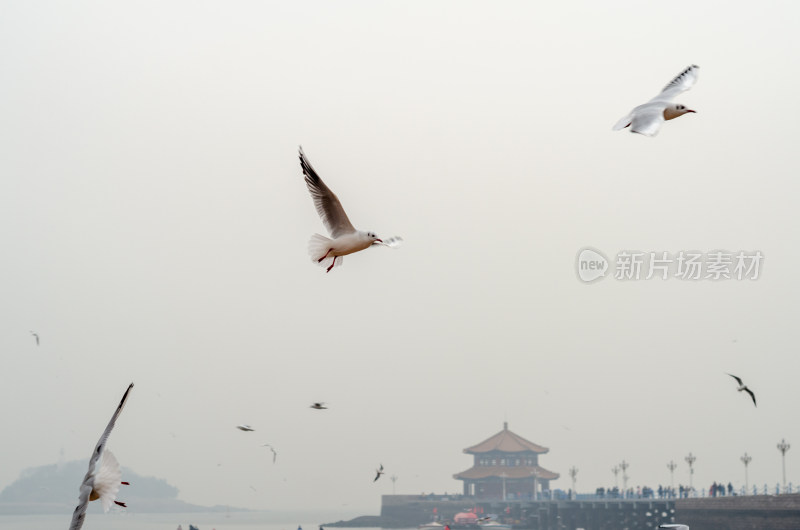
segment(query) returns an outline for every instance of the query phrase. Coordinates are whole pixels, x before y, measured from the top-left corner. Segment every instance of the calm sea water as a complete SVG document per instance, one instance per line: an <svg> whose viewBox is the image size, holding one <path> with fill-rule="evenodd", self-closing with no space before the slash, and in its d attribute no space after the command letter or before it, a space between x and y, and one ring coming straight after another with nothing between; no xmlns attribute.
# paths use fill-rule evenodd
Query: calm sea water
<svg viewBox="0 0 800 530"><path fill-rule="evenodd" d="M276 523L263 513L255 512L231 512L230 514L220 513L158 514L89 514L82 530L175 530L180 524L184 530L188 530L190 522L201 530L297 530L298 526L302 526L303 530L318 530L320 522L299 521L291 523ZM0 516L0 530L66 530L69 526L72 514L57 515ZM363 529L364 530L381 530L375 528Z"/></svg>

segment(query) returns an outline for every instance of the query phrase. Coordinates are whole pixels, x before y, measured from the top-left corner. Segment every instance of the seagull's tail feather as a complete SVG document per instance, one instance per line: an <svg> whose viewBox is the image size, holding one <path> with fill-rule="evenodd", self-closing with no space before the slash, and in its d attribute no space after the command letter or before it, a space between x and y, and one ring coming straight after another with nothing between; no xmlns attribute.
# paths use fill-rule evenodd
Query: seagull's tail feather
<svg viewBox="0 0 800 530"><path fill-rule="evenodd" d="M108 512L115 500L120 487L122 474L119 463L111 451L106 450L103 455L101 464L94 478L93 487L94 492L102 502L104 512Z"/></svg>
<svg viewBox="0 0 800 530"><path fill-rule="evenodd" d="M311 260L321 266L328 268L334 260L333 256L327 255L331 249L333 240L316 233L311 236L308 245L308 250ZM335 258L335 266L341 266L343 259L342 255Z"/></svg>
<svg viewBox="0 0 800 530"><path fill-rule="evenodd" d="M623 129L631 124L632 120L632 115L628 114L622 118L613 126L612 130L614 130L614 131Z"/></svg>
<svg viewBox="0 0 800 530"><path fill-rule="evenodd" d="M308 249L309 255L313 262L317 262L327 254L331 248L332 240L319 234L315 233L311 237L308 244Z"/></svg>

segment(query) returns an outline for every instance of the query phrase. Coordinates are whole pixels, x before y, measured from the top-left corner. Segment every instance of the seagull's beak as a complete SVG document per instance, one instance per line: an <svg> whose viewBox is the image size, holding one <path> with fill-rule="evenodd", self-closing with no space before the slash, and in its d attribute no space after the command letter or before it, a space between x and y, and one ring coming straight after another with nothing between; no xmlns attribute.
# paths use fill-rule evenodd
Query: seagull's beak
<svg viewBox="0 0 800 530"><path fill-rule="evenodd" d="M378 243L383 243L382 239L376 238L373 243L373 244Z"/></svg>
<svg viewBox="0 0 800 530"><path fill-rule="evenodd" d="M695 110L687 109L686 112L689 113L696 113L696 111Z"/></svg>

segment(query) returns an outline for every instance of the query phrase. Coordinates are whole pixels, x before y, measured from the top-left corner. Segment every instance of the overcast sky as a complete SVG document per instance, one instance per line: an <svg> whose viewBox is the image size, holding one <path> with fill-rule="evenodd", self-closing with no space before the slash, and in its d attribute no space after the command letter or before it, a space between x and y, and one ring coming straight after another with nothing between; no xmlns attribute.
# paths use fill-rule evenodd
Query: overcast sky
<svg viewBox="0 0 800 530"><path fill-rule="evenodd" d="M539 463L563 476L552 487L570 488L568 468L576 465L581 492L613 484L612 466L626 459L631 486L669 484L668 460L676 460L675 483L688 483L687 453L696 454L694 485L745 481L740 455L751 454L750 483L775 485L781 478L780 439L798 445L787 453L787 480L800 483L800 429L797 404L798 133L800 74L797 2L583 1L543 2L186 2L3 2L0 8L0 275L1 403L0 489L27 467L87 457L129 382L136 385L109 444L124 467L169 480L187 502L267 509L314 507L376 513L396 474L396 493L461 491L453 475L473 465L462 450L498 432L506 419L514 432L551 450ZM618 252L761 251L764 256L758 281L604 280L585 285L575 274L576 254L588 245L614 259ZM296 152L299 144L359 228L406 239L400 249L375 248L350 256L330 274L310 262L305 248L312 232L325 233L302 178ZM699 82L676 100L698 111L665 124L655 139L610 129L620 117L652 96L689 64L700 64ZM741 375L759 397L756 409L725 372ZM388 475L373 484L374 469L382 462ZM312 401L328 401L330 410L309 410ZM279 451L274 466L265 442Z"/></svg>

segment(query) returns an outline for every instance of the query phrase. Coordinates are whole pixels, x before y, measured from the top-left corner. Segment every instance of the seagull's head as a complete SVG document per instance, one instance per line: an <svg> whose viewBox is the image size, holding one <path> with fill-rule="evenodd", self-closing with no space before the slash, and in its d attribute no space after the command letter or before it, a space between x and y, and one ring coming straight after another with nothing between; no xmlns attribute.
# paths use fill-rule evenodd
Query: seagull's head
<svg viewBox="0 0 800 530"><path fill-rule="evenodd" d="M365 236L372 241L372 244L379 243L383 243L383 241L373 232L367 232L366 231Z"/></svg>
<svg viewBox="0 0 800 530"><path fill-rule="evenodd" d="M694 113L697 112L689 108L682 104L671 104L665 108L664 112L664 116L665 120L673 119L683 115L687 113Z"/></svg>

